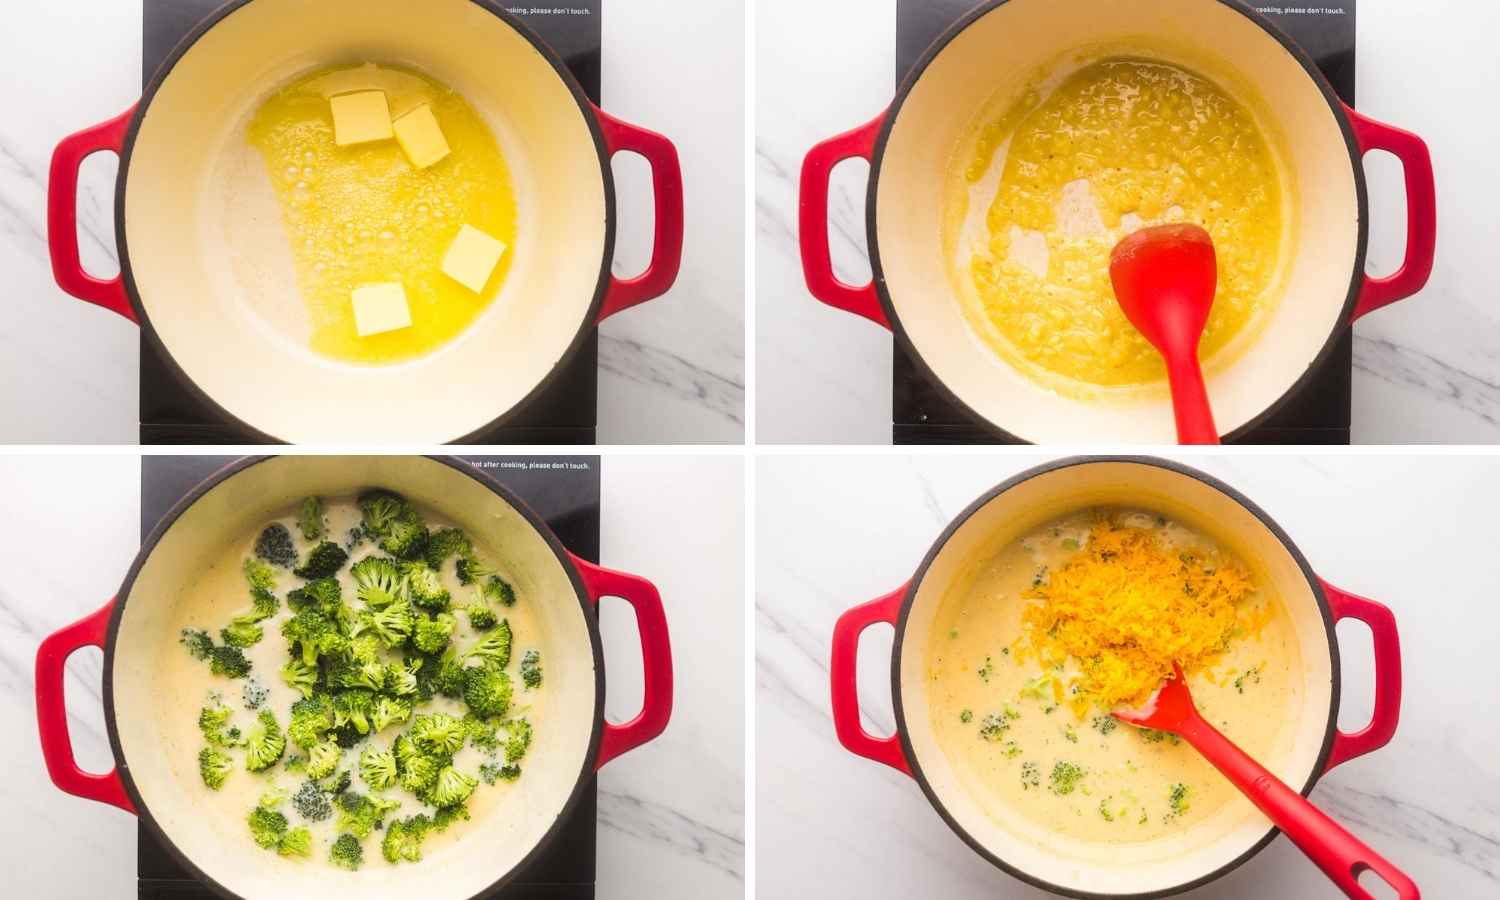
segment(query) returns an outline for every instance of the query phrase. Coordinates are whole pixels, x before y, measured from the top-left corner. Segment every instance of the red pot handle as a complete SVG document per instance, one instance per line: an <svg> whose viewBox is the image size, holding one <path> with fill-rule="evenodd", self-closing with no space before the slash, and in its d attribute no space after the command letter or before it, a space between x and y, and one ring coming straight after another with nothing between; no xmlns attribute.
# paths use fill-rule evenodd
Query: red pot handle
<svg viewBox="0 0 1500 900"><path fill-rule="evenodd" d="M602 321L612 315L662 295L672 287L679 273L683 249L685 208L682 172L676 148L671 141L662 135L627 123L606 113L596 106L594 110L598 118L609 156L624 151L636 152L646 159L652 170L655 216L655 231L652 258L644 272L635 278L627 280L612 277L597 321Z"/></svg>
<svg viewBox="0 0 1500 900"><path fill-rule="evenodd" d="M35 677L39 732L44 760L52 780L63 791L87 799L110 804L132 813L136 811L124 788L117 769L101 775L87 772L79 767L74 757L68 724L64 689L66 660L76 651L89 646L104 648L110 619L115 603L113 599L98 611L52 634L43 641L38 651Z"/></svg>
<svg viewBox="0 0 1500 900"><path fill-rule="evenodd" d="M1345 592L1320 579L1320 583L1327 599L1335 622L1348 618L1362 621L1371 629L1374 647L1375 691L1374 709L1370 723L1363 729L1353 734L1338 732L1325 771L1385 746L1393 737L1399 721L1402 690L1402 671L1399 639L1394 616L1388 608L1371 600Z"/></svg>
<svg viewBox="0 0 1500 900"><path fill-rule="evenodd" d="M673 704L673 671L668 630L659 593L654 585L639 576L604 568L577 557L572 556L595 606L604 596L619 597L634 607L641 641L644 675L644 695L642 709L635 718L621 725L605 722L596 768L601 768L612 759L654 739L664 731L670 718Z"/></svg>
<svg viewBox="0 0 1500 900"><path fill-rule="evenodd" d="M1437 232L1435 177L1430 152L1424 141L1413 133L1373 120L1346 106L1362 156L1374 150L1385 150L1396 156L1403 166L1408 213L1406 254L1401 269L1386 278L1366 278L1353 316L1354 320L1390 304L1414 295L1427 284L1434 266Z"/></svg>
<svg viewBox="0 0 1500 900"><path fill-rule="evenodd" d="M121 152L136 107L133 107L116 117L67 137L56 148L52 158L48 188L48 241L55 280L64 292L117 313L133 322L138 321L124 288L122 275L106 280L89 275L81 264L77 227L77 199L80 168L85 159L97 152Z"/></svg>
<svg viewBox="0 0 1500 900"><path fill-rule="evenodd" d="M888 110L865 125L816 145L805 157L801 175L799 223L799 237L804 275L809 289L815 298L833 307L862 316L889 330L890 325L880 303L873 281L863 286L852 286L841 281L833 271L828 230L828 209L831 172L839 162L857 157L872 161L874 146L887 116Z"/></svg>
<svg viewBox="0 0 1500 900"><path fill-rule="evenodd" d="M857 686L857 660L859 639L866 628L878 623L896 624L907 585L879 598L848 610L838 620L834 629L830 670L833 721L839 741L852 753L889 766L905 774L912 774L897 736L882 739L869 734L862 727Z"/></svg>

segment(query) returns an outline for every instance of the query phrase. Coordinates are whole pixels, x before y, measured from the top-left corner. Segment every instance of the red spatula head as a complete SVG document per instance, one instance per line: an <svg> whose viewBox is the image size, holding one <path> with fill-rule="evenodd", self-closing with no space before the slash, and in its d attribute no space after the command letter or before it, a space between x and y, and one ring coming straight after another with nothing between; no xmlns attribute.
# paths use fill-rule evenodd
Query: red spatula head
<svg viewBox="0 0 1500 900"><path fill-rule="evenodd" d="M1198 349L1218 285L1216 255L1211 236L1200 226L1183 224L1153 227L1136 232L1118 243L1112 254L1110 270L1116 297L1127 318L1163 355L1170 379L1180 442L1195 444L1218 443L1218 432L1214 424L1198 359Z"/></svg>
<svg viewBox="0 0 1500 900"><path fill-rule="evenodd" d="M1165 681L1162 686L1145 706L1139 709L1121 709L1114 711L1115 717L1136 726L1179 734L1183 725L1198 716L1181 667L1174 662L1172 679Z"/></svg>

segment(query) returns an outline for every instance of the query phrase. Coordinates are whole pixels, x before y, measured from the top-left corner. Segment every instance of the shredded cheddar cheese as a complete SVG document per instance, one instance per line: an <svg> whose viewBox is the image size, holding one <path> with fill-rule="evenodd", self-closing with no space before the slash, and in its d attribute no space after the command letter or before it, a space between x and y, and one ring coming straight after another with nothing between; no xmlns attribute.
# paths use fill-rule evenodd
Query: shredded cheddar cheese
<svg viewBox="0 0 1500 900"><path fill-rule="evenodd" d="M1093 706L1103 710L1142 705L1171 673L1174 660L1188 673L1212 665L1237 633L1258 630L1268 611L1242 609L1254 588L1246 568L1223 554L1207 555L1175 549L1155 530L1104 519L1093 525L1085 548L1022 595L1033 602L1025 610L1017 654L1034 655L1043 665L1060 669L1072 664L1081 673L1072 678L1069 705L1080 718ZM1059 704L1063 700L1060 680L1054 682Z"/></svg>

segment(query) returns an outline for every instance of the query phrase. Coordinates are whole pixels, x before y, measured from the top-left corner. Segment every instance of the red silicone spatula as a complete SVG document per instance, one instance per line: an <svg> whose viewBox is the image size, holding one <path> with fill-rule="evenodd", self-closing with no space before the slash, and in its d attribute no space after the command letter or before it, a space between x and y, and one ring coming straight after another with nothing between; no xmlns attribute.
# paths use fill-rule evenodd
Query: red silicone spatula
<svg viewBox="0 0 1500 900"><path fill-rule="evenodd" d="M1215 426L1198 357L1198 347L1213 303L1217 282L1216 256L1212 239L1206 230L1196 225L1166 225L1140 230L1123 239L1112 252L1110 271L1117 300L1131 323L1162 353L1167 366L1180 444L1219 444L1219 434Z"/></svg>
<svg viewBox="0 0 1500 900"><path fill-rule="evenodd" d="M1358 875L1372 869L1405 900L1419 900L1420 892L1411 879L1245 753L1198 714L1180 667L1174 664L1174 679L1167 681L1144 710L1118 710L1113 715L1127 723L1180 735L1214 765L1342 889L1347 896L1359 900L1376 900L1358 882Z"/></svg>

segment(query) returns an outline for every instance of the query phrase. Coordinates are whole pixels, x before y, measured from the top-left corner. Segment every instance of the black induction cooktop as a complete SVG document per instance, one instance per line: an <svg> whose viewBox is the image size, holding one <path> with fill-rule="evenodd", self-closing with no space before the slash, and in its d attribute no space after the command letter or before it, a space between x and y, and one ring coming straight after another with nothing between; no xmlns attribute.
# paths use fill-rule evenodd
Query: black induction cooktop
<svg viewBox="0 0 1500 900"><path fill-rule="evenodd" d="M558 371L552 384L522 407L506 425L485 430L465 443L485 445L593 445L596 441L598 355L597 332L591 328L574 357ZM227 420L182 383L144 332L140 340L140 439L142 444L238 445L264 443L264 439ZM519 17L560 54L591 100L599 103L601 80L602 0L571 0L563 7L501 2L502 6ZM225 0L143 0L143 83L149 79L179 41Z"/></svg>
<svg viewBox="0 0 1500 900"><path fill-rule="evenodd" d="M1350 444L1353 332L1346 330L1313 377L1270 418L1235 442L1243 444L1328 445ZM893 443L900 445L947 444L1018 444L1024 442L1010 435L999 435L952 402L938 387L930 382L898 344L895 348L893 378ZM1331 0L1306 8L1250 2L1309 53L1342 99L1353 106L1355 95L1356 0ZM978 6L976 0L897 0L896 80L899 85L929 47L945 30Z"/></svg>
<svg viewBox="0 0 1500 900"><path fill-rule="evenodd" d="M591 562L600 559L600 457L479 457L463 458L512 491L544 519L568 549ZM596 857L597 785L592 778L576 805L548 846L503 889L486 895L484 900L591 900L595 897ZM207 456L142 456L141 535L145 537L179 499L234 458ZM142 900L212 900L218 896L199 883L142 825L138 827L138 897ZM551 464L560 462L583 464L559 468ZM529 466L534 462L546 462L546 466Z"/></svg>

